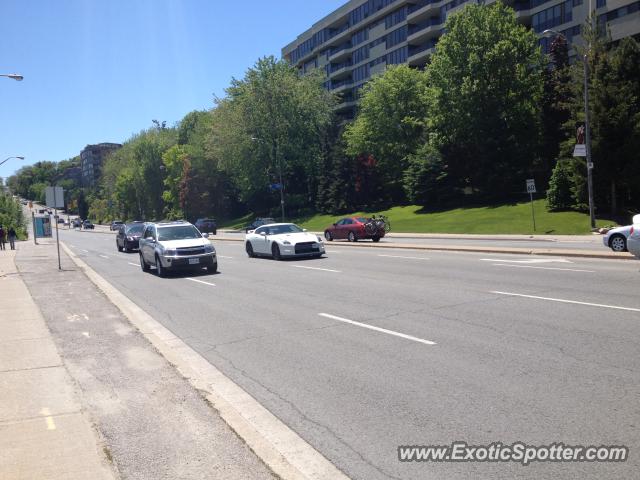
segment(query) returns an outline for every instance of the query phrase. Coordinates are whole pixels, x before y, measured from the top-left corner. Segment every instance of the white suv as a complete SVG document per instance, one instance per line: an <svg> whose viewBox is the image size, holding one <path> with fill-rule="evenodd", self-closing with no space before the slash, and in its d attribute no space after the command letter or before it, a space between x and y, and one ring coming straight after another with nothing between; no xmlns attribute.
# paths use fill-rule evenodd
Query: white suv
<svg viewBox="0 0 640 480"><path fill-rule="evenodd" d="M184 221L176 221L172 222L146 223L143 235L139 241L140 264L143 271L148 271L151 265L156 267L157 275L163 277L169 270L186 269L200 269L205 268L211 273L215 273L217 269L217 259L215 249L208 239L208 234L203 234L191 223Z"/></svg>

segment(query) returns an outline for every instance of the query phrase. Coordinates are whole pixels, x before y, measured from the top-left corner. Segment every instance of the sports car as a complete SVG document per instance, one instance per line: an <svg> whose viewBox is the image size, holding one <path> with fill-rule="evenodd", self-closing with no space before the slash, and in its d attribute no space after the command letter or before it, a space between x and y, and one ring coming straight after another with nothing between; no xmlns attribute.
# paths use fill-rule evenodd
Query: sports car
<svg viewBox="0 0 640 480"><path fill-rule="evenodd" d="M269 256L274 259L279 260L285 257L321 257L325 252L324 244L321 237L314 234L310 233L296 225L291 223L274 223L261 226L254 230L250 230L246 235L245 240L245 245L246 251L249 257L261 256Z"/></svg>

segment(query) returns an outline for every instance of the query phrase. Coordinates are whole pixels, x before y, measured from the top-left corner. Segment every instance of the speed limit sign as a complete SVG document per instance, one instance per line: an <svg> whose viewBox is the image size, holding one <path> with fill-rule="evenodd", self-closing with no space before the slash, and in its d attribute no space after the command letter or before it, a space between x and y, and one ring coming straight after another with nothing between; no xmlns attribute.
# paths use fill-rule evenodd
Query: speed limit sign
<svg viewBox="0 0 640 480"><path fill-rule="evenodd" d="M536 193L535 179L527 179L526 181L526 185L527 193Z"/></svg>

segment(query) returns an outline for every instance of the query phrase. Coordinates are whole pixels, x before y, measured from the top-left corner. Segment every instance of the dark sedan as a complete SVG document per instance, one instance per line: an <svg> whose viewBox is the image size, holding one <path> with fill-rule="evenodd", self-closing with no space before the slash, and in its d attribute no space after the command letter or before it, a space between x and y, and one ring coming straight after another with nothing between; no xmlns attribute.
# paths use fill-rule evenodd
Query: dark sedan
<svg viewBox="0 0 640 480"><path fill-rule="evenodd" d="M325 229L324 234L326 240L331 241L335 239L346 239L351 242L355 242L362 239L370 239L377 243L385 234L384 228L367 228L366 226L372 219L361 217L350 217L344 218L338 221L331 226Z"/></svg>
<svg viewBox="0 0 640 480"><path fill-rule="evenodd" d="M144 227L144 223L132 223L130 224L126 224L119 226L116 236L116 242L117 250L128 252L134 250L139 249L139 240L142 235Z"/></svg>
<svg viewBox="0 0 640 480"><path fill-rule="evenodd" d="M245 233L249 233L249 231L254 230L263 225L271 224L276 223L274 219L272 218L266 217L268 218L263 218L257 217L252 223L245 227Z"/></svg>
<svg viewBox="0 0 640 480"><path fill-rule="evenodd" d="M195 225L201 233L208 233L216 235L217 231L217 224L214 219L206 218L200 218L196 220Z"/></svg>

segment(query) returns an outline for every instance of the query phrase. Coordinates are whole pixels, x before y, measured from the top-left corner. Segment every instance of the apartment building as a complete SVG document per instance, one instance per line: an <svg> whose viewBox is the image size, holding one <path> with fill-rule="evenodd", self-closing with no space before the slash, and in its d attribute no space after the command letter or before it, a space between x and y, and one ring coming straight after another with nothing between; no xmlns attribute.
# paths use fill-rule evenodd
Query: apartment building
<svg viewBox="0 0 640 480"><path fill-rule="evenodd" d="M340 95L341 101L337 112L346 119L354 117L360 89L373 76L383 71L387 65L404 64L419 68L424 66L442 34L447 16L456 11L472 0L350 0L344 5L320 20L282 50L282 56L305 73L313 69L322 69L326 75L325 88ZM579 41L580 28L587 18L590 8L595 9L600 24L608 26L612 40L640 35L640 0L505 0L515 11L519 21L540 35L545 29L554 29L564 33L570 42ZM547 51L550 40L541 36L540 43Z"/></svg>
<svg viewBox="0 0 640 480"><path fill-rule="evenodd" d="M101 144L88 145L83 149L80 155L81 163L81 167L82 183L84 187L90 187L96 184L100 177L103 162L106 156L110 153L122 147L122 144L112 143L99 143Z"/></svg>

